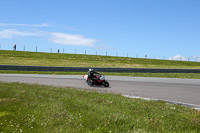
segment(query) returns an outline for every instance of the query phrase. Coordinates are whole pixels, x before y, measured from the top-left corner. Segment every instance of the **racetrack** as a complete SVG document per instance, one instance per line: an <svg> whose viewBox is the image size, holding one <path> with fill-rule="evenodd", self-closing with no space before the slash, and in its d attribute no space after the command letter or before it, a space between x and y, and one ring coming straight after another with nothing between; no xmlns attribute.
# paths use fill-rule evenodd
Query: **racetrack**
<svg viewBox="0 0 200 133"><path fill-rule="evenodd" d="M191 105L195 106L199 108L200 106L200 79L182 79L160 78L151 78L131 77L111 76L107 76L106 78L109 82L111 87L107 88L99 86L93 87L89 87L85 82L85 81L81 75L44 75L22 74L0 74L0 81L7 82L14 82L29 83L34 84L49 85L65 87L72 87L76 88L85 89L96 90L102 92L109 92L117 94L125 95L130 97L132 96L136 96L148 98L153 99L159 99L167 101L174 101L183 103L187 103L187 105Z"/></svg>

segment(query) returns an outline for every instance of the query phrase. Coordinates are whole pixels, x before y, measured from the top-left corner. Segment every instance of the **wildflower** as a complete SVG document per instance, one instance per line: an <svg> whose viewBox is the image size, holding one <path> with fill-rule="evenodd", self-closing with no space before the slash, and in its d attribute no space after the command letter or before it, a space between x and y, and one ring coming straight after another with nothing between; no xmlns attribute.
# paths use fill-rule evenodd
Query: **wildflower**
<svg viewBox="0 0 200 133"><path fill-rule="evenodd" d="M173 107L170 107L170 109L175 110L177 108Z"/></svg>

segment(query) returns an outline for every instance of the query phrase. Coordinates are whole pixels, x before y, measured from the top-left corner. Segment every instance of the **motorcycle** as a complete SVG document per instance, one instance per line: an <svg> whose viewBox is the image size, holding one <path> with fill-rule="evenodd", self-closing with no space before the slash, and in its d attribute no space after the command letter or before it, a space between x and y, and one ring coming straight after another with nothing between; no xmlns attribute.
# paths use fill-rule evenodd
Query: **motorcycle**
<svg viewBox="0 0 200 133"><path fill-rule="evenodd" d="M100 74L99 74L95 75L95 76L97 80L92 81L92 80L88 78L88 75L83 75L83 78L86 79L86 83L90 86L99 85L103 85L105 87L109 87L109 85L108 81L105 80L105 76Z"/></svg>

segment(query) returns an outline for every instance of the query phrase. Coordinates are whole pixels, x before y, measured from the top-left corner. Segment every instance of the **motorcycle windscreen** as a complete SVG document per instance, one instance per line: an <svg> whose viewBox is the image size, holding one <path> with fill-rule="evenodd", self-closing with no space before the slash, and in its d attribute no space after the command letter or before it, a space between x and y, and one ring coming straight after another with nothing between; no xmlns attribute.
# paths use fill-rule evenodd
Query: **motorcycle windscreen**
<svg viewBox="0 0 200 133"><path fill-rule="evenodd" d="M105 80L105 76L103 74L100 78L100 80Z"/></svg>

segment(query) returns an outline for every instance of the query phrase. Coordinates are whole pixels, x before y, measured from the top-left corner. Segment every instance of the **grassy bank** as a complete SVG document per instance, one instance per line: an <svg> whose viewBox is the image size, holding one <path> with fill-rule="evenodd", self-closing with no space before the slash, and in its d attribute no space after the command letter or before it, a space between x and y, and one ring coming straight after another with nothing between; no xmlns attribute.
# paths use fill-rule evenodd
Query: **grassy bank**
<svg viewBox="0 0 200 133"><path fill-rule="evenodd" d="M58 66L79 67L111 67L132 68L179 68L196 69L200 69L200 62L175 61L164 60L148 59L136 58L118 57L104 56L88 55L68 54L48 53L31 52L13 51L8 51L0 50L0 64L11 65L23 65L44 66Z"/></svg>
<svg viewBox="0 0 200 133"><path fill-rule="evenodd" d="M195 79L200 79L200 73L116 73L102 72L103 75L108 76L123 76L140 77L154 77L171 78L178 78ZM88 73L86 72L51 72L35 71L20 71L4 70L0 70L0 73L3 74L43 74L60 75L84 75Z"/></svg>
<svg viewBox="0 0 200 133"><path fill-rule="evenodd" d="M30 133L41 132L68 132L72 133L83 132L122 132L126 133L131 132L200 132L200 112L186 107L170 104L164 102L148 101L137 99L131 99L123 97L119 95L105 94L95 92L64 88L60 88L45 86L21 84L17 83L4 83L0 82L0 132L26 132Z"/></svg>

